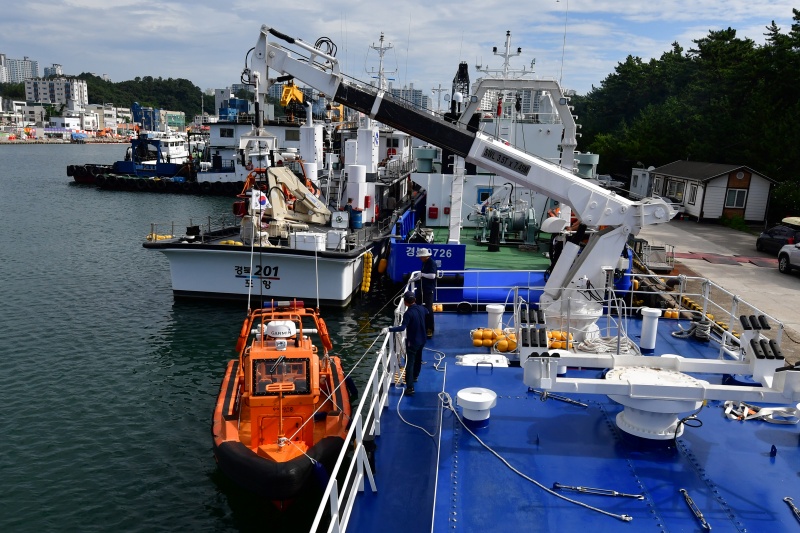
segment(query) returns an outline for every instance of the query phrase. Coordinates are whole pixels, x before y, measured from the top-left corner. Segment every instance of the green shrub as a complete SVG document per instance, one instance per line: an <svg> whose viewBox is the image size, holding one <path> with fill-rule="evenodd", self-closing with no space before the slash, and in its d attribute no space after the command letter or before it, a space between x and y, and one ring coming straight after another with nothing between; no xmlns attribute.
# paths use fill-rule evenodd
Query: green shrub
<svg viewBox="0 0 800 533"><path fill-rule="evenodd" d="M732 217L720 217L720 223L726 226L739 231L750 232L750 228L745 222L744 218L740 216L736 216Z"/></svg>

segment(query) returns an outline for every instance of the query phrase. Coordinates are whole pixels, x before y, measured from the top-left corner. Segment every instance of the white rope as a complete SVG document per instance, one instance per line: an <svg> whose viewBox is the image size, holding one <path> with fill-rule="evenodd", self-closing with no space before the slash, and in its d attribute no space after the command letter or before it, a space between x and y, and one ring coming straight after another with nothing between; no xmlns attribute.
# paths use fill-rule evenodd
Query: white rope
<svg viewBox="0 0 800 533"><path fill-rule="evenodd" d="M687 338L693 336L698 339L703 340L709 340L711 335L711 328L712 324L710 320L704 319L700 321L693 322L688 329L685 329L679 325L679 331L672 332L672 336L679 338Z"/></svg>
<svg viewBox="0 0 800 533"><path fill-rule="evenodd" d="M442 392L438 394L442 402L443 407L450 410L465 430L481 445L496 457L512 471L551 495L573 504L580 506L595 512L627 522L631 522L633 518L629 515L621 514L615 514L570 498L563 495L555 491L521 472L510 464L506 459L486 444L473 432L469 428L461 418L453 406L451 397L446 392Z"/></svg>
<svg viewBox="0 0 800 533"><path fill-rule="evenodd" d="M576 351L580 351L590 353L617 353L617 337L597 337L595 338L588 338L576 345ZM619 354L627 354L632 353L636 355L641 355L638 345L626 337L621 338Z"/></svg>

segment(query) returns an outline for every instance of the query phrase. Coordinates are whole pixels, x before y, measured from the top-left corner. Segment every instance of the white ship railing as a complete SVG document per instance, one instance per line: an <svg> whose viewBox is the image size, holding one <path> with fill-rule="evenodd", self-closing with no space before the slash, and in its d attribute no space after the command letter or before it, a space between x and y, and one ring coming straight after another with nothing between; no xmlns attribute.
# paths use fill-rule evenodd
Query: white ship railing
<svg viewBox="0 0 800 533"><path fill-rule="evenodd" d="M346 530L357 495L365 490L365 478L369 481L371 490L376 493L377 489L366 451L364 440L380 435L380 424L382 411L388 404L388 395L396 368L396 360L394 348L389 335L385 335L378 351L377 359L364 389L361 401L352 416L351 425L334 468L311 527L310 531L342 532ZM352 452L352 459L348 458ZM341 486L338 479L342 479Z"/></svg>
<svg viewBox="0 0 800 533"><path fill-rule="evenodd" d="M638 315L643 308L676 309L682 318L700 319L704 317L711 322L711 329L720 345L720 356L724 352L731 356L732 347L738 346L738 337L742 329L740 319L742 315L764 316L772 328L776 330L775 341L780 347L783 340L785 326L781 321L710 280L702 277L635 274L624 274L631 279L631 289L616 295L612 306L621 315L630 317ZM542 271L492 270L442 271L442 277L469 274L475 278L475 286L437 286L435 301L458 303L458 298L448 297L448 291L474 292L474 298L460 300L479 308L487 304L505 304L512 307L519 292L532 291L543 291L544 287L541 283ZM498 274L512 276L517 282L515 286L505 285L490 285L481 278L498 280ZM602 287L593 290L601 295L605 293ZM520 278L527 276L527 283L520 283ZM639 287L633 289L634 279ZM607 300L604 305L609 308Z"/></svg>

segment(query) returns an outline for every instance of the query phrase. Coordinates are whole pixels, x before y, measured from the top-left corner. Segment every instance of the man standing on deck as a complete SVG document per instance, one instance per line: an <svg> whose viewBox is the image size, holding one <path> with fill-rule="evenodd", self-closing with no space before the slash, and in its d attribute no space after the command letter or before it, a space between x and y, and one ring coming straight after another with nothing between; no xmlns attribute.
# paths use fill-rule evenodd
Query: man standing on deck
<svg viewBox="0 0 800 533"><path fill-rule="evenodd" d="M414 384L420 373L422 361L422 351L426 342L425 327L426 318L428 311L425 307L415 304L415 292L409 291L404 294L404 301L406 308L401 325L384 329L384 333L406 331L406 354L405 377L406 388L405 395L414 396Z"/></svg>
<svg viewBox="0 0 800 533"><path fill-rule="evenodd" d="M421 298L421 302L428 311L426 318L426 333L428 339L432 338L434 333L434 317L433 313L434 293L436 288L437 268L436 262L431 259L431 250L427 248L421 248L417 250L417 255L422 261L420 275L412 277L412 281L420 280Z"/></svg>

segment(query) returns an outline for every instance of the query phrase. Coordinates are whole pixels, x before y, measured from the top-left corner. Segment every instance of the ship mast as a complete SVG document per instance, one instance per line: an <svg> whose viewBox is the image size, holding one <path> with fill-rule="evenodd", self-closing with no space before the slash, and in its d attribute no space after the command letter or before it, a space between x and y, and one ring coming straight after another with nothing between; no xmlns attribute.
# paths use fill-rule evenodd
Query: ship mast
<svg viewBox="0 0 800 533"><path fill-rule="evenodd" d="M377 77L378 81L377 88L384 91L388 88L383 63L384 54L394 46L390 43L384 46L384 33L381 32L379 41L379 45L372 44L369 48L376 50L379 55L379 64ZM374 73L374 69L369 74Z"/></svg>
<svg viewBox="0 0 800 533"><path fill-rule="evenodd" d="M516 52L512 52L511 41L511 32L507 31L504 51L498 52L497 46L493 47L493 54L499 56L504 59L503 65L501 69L493 69L487 66L476 65L476 70L485 73L489 78L512 79L518 79L534 73L533 68L535 64L535 59L531 60L530 68L514 69L510 67L510 58L521 55L522 47L517 47Z"/></svg>

